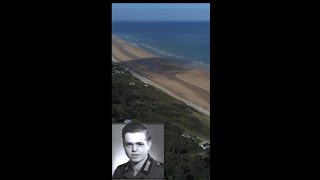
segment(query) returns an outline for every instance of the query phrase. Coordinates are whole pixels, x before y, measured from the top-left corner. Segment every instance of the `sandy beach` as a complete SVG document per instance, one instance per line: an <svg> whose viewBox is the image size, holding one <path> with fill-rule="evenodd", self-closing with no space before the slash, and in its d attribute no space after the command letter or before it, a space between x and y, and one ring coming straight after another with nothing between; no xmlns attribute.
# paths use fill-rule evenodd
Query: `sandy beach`
<svg viewBox="0 0 320 180"><path fill-rule="evenodd" d="M118 64L140 74L141 75L154 83L164 88L169 91L175 95L191 102L201 107L210 113L210 71L207 69L199 67L200 68L192 68L171 62L162 58L156 56L142 49L119 38L115 36L112 36L112 59L116 60Z"/></svg>

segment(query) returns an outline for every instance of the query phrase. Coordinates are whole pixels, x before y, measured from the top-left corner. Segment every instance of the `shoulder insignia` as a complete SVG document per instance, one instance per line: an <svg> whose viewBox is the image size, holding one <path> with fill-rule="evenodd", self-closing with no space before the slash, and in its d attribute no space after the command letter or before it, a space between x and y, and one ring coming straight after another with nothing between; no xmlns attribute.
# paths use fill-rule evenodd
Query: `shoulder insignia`
<svg viewBox="0 0 320 180"><path fill-rule="evenodd" d="M148 171L149 167L151 163L149 160L148 160L146 165L144 169L144 171Z"/></svg>
<svg viewBox="0 0 320 180"><path fill-rule="evenodd" d="M159 167L164 167L164 163L158 162L156 162L156 165Z"/></svg>

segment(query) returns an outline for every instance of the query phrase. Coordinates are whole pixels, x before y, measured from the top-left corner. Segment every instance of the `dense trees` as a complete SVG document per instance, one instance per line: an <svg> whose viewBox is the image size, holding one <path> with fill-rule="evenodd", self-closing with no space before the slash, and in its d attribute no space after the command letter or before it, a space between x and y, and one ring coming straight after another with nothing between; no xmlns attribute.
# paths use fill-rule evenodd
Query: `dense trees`
<svg viewBox="0 0 320 180"><path fill-rule="evenodd" d="M190 139L182 137L181 134L184 131L180 128L167 123L165 126L165 137L164 135L165 141L165 173L166 179L180 179L184 180L189 179L208 179L209 175L209 161L207 161L207 158L203 159L199 156L192 156L188 153L191 151L198 150L201 148Z"/></svg>
<svg viewBox="0 0 320 180"><path fill-rule="evenodd" d="M200 151L202 150L193 140L180 136L185 130L184 128L202 135L205 137L210 137L209 127L195 115L196 111L177 100L157 89L151 86L144 86L145 84L128 73L114 73L112 77L112 121L121 122L126 118L145 122L163 122L165 131L164 137L165 139L165 179L188 180L208 179L209 175L209 169L210 165L209 161L210 156L206 155L204 159L199 155L190 155L190 151ZM135 85L130 85L130 83L134 83Z"/></svg>
<svg viewBox="0 0 320 180"><path fill-rule="evenodd" d="M112 116L115 121L121 121L125 117L132 119L142 119L143 121L147 120L160 122L173 122L182 126L191 131L196 132L206 137L210 137L210 127L193 114L196 113L200 113L187 106L183 103L162 92L162 91L151 86L144 86L145 84L128 73L117 73L119 74L114 73L112 77L112 103L113 107ZM134 83L135 85L130 85L130 83Z"/></svg>

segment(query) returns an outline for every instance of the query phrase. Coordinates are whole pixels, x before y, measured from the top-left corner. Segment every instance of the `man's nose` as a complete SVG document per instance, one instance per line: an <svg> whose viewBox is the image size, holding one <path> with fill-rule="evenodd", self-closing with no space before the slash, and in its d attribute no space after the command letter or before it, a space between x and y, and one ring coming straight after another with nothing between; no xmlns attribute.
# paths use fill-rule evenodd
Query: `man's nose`
<svg viewBox="0 0 320 180"><path fill-rule="evenodd" d="M137 146L135 145L133 145L132 150L133 152L137 151Z"/></svg>

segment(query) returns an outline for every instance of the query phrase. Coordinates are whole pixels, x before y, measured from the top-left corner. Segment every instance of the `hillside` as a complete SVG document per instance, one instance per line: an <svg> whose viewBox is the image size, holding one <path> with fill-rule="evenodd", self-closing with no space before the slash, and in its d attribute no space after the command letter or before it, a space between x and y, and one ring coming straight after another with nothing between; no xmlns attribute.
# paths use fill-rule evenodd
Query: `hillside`
<svg viewBox="0 0 320 180"><path fill-rule="evenodd" d="M122 122L126 119L130 119L135 122L159 122L164 123L165 131L165 179L208 179L209 175L210 161L210 148L204 150L198 145L202 140L210 141L210 121L209 117L195 110L158 89L146 84L133 76L128 72L116 65L112 65L112 121L115 122ZM187 132L192 135L192 138L186 138L181 135L185 132Z"/></svg>

